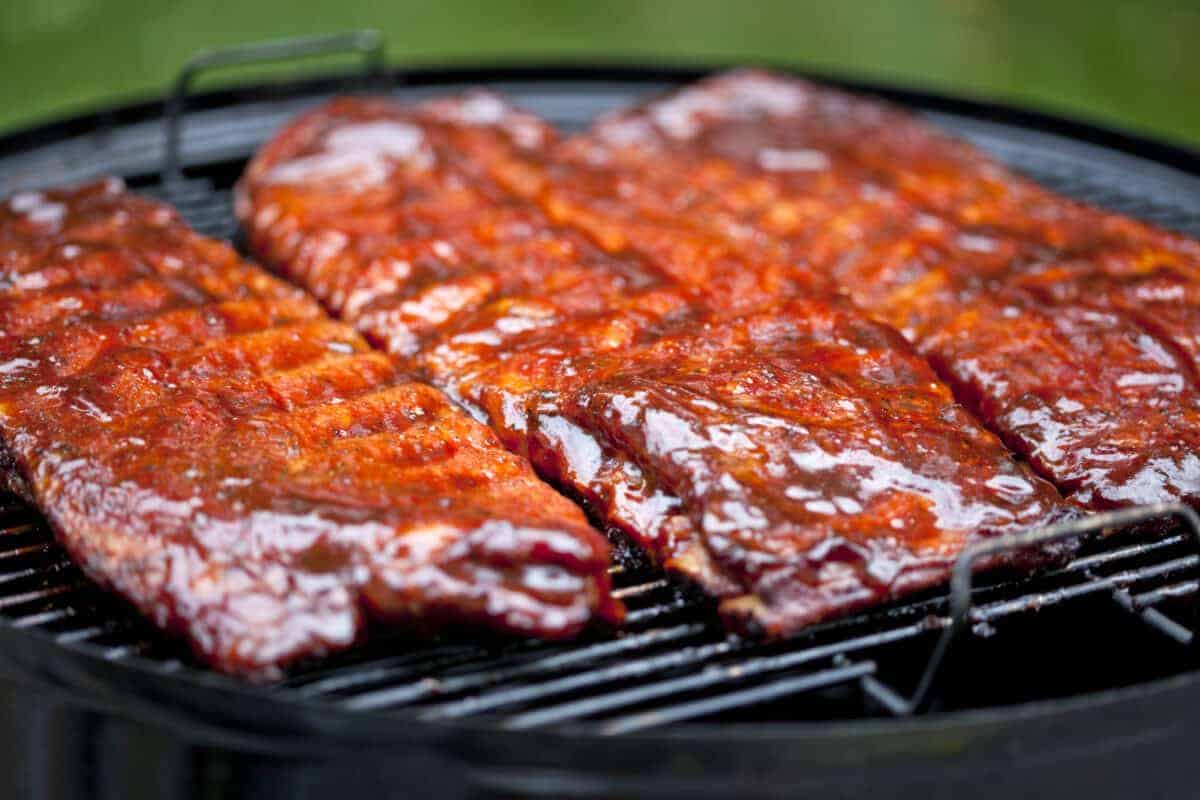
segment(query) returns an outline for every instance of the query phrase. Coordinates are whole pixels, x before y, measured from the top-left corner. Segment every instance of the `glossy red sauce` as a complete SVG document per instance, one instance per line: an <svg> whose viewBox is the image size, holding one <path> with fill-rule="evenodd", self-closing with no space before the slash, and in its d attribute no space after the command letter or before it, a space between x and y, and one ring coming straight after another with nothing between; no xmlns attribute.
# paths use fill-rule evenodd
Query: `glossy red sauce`
<svg viewBox="0 0 1200 800"><path fill-rule="evenodd" d="M717 77L609 118L564 147L567 160L603 164L609 180L589 192L619 194L623 183L640 187L632 196L633 215L682 214L699 226L741 242L777 245L797 269L830 279L858 304L896 326L925 354L963 402L1040 472L1081 505L1097 508L1178 500L1200 503L1200 243L1112 214L1074 203L1015 175L971 147L896 108L782 76L742 71Z"/></svg>
<svg viewBox="0 0 1200 800"><path fill-rule="evenodd" d="M409 380L348 325L331 320L313 299L241 259L227 246L192 233L168 207L128 194L117 181L77 189L16 195L0 205L0 430L11 481L40 506L65 547L89 575L123 595L158 625L185 637L200 658L219 670L258 679L275 677L286 664L346 647L362 637L368 622L433 630L448 624L482 624L509 633L556 638L574 635L594 620L618 621L622 610L609 593L607 544L574 505L537 479L529 467L432 387Z"/></svg>
<svg viewBox="0 0 1200 800"><path fill-rule="evenodd" d="M656 206L658 188L593 158L560 153L551 129L490 95L477 94L404 109L383 100L339 99L293 122L254 159L240 188L238 209L256 252L313 292L339 316L491 424L509 448L529 456L541 474L580 499L605 523L632 536L666 567L688 576L721 600L722 611L734 628L775 635L942 580L963 546L982 537L1038 526L1072 512L1051 486L1037 478L961 408L928 365L895 330L867 317L835 292L829 276L798 268L779 245L739 240L689 217L686 199Z"/></svg>

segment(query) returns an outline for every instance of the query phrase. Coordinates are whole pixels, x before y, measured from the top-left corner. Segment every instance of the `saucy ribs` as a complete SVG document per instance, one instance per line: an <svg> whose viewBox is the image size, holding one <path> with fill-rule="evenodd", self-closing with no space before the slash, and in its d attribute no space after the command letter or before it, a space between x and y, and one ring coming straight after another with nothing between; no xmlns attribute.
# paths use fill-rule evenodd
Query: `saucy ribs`
<svg viewBox="0 0 1200 800"><path fill-rule="evenodd" d="M483 93L403 108L381 99L338 99L294 121L254 158L238 190L238 210L256 253L305 287L409 370L426 378L490 424L509 448L530 458L540 474L583 502L603 524L631 536L664 566L691 579L721 601L721 612L734 629L774 635L941 580L965 544L983 537L1042 525L1073 512L1050 485L1035 476L961 408L928 365L894 329L868 318L835 293L823 274L796 268L780 245L751 245L696 223L680 208L650 209L638 179L610 187L612 175L602 163L544 156L558 146L550 128Z"/></svg>
<svg viewBox="0 0 1200 800"><path fill-rule="evenodd" d="M836 283L859 305L902 330L973 412L1067 496L1089 508L1181 500L1200 504L1200 243L1057 196L898 108L786 77L744 70L722 75L608 118L563 148L566 160L603 165L607 181L586 191L618 195L626 185L642 189L622 198L633 215L677 214L737 242L778 244L798 270L816 273Z"/></svg>
<svg viewBox="0 0 1200 800"><path fill-rule="evenodd" d="M115 180L78 189L16 195L0 206L0 427L9 482L42 509L61 542L90 576L120 593L159 626L185 636L199 657L221 671L268 679L290 662L345 647L362 636L367 621L427 629L467 622L525 635L565 638L595 619L616 622L622 609L609 593L607 544L573 504L536 479L530 467L433 388L404 378L393 363L300 292L239 258L230 247L192 233L168 207L130 194Z"/></svg>

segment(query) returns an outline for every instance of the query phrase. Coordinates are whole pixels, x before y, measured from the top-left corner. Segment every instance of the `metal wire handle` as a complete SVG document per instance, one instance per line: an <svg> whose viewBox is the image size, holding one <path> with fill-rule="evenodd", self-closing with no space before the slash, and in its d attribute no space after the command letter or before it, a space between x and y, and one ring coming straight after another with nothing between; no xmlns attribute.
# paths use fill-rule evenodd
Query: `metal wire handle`
<svg viewBox="0 0 1200 800"><path fill-rule="evenodd" d="M336 53L361 53L365 60L365 77L368 83L375 83L384 72L384 36L374 28L336 34L268 41L212 50L201 50L188 60L177 77L166 103L164 112L165 144L162 179L168 190L183 182L183 172L180 157L181 119L193 82L198 75L210 69L275 62Z"/></svg>
<svg viewBox="0 0 1200 800"><path fill-rule="evenodd" d="M904 713L915 713L924 709L947 653L953 643L970 624L973 566L977 561L988 557L1108 529L1113 529L1166 518L1180 519L1200 544L1200 515L1187 505L1162 503L1099 513L1029 531L979 542L965 549L956 560L951 576L949 602L949 624L944 627L912 697L902 703Z"/></svg>

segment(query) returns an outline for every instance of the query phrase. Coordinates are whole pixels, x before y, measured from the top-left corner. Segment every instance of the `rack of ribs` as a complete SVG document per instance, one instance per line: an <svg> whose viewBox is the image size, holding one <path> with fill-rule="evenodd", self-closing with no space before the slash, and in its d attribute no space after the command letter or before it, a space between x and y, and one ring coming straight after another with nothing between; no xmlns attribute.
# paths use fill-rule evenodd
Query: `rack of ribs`
<svg viewBox="0 0 1200 800"><path fill-rule="evenodd" d="M479 93L404 108L382 99L340 98L295 120L260 151L238 186L237 208L253 250L390 353L396 362L446 391L607 527L634 539L662 566L689 579L720 601L722 616L737 631L774 636L941 581L965 546L981 538L1042 525L1075 513L1053 488L1011 457L999 439L976 423L896 330L866 316L834 292L824 275L795 268L777 245L752 246L694 224L679 208L643 212L636 180L603 192L591 191L611 177L603 164L543 156L558 147L553 130L490 94Z"/></svg>
<svg viewBox="0 0 1200 800"><path fill-rule="evenodd" d="M0 431L9 483L41 508L60 541L86 573L127 599L158 626L184 637L201 660L226 673L271 680L288 664L349 646L363 636L367 625L431 630L459 624L482 625L508 633L554 638L572 636L594 621L616 623L622 610L609 592L607 543L573 504L536 478L528 464L504 449L490 432L429 386L409 380L349 326L330 319L314 300L238 257L229 246L195 235L170 208L129 193L115 180L76 189L20 194L0 205Z"/></svg>
<svg viewBox="0 0 1200 800"><path fill-rule="evenodd" d="M1200 496L1200 243L1060 197L1001 166L971 146L892 106L768 72L741 71L722 75L609 117L561 148L558 158L605 165L606 183L590 186L588 192L618 192L626 185L639 185L634 214L679 214L736 242L773 243L798 270L818 274L834 283L858 305L904 332L971 411L1065 495L1084 507L1097 508L1180 500L1196 505Z"/></svg>

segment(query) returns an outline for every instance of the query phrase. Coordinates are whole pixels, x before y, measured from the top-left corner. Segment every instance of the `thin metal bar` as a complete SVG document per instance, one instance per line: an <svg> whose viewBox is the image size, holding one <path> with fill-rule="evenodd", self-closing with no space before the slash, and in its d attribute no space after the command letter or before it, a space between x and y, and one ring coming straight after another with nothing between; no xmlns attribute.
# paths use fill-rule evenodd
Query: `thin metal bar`
<svg viewBox="0 0 1200 800"><path fill-rule="evenodd" d="M128 657L132 655L137 655L148 650L151 646L151 642L140 641L135 643L118 645L114 646L103 651L102 656L108 660L120 660Z"/></svg>
<svg viewBox="0 0 1200 800"><path fill-rule="evenodd" d="M386 681L409 676L416 672L426 674L429 670L455 666L485 657L486 653L478 645L465 645L458 647L443 647L431 652L426 650L385 658L372 658L363 663L358 662L328 667L315 672L298 675L286 683L287 688L302 696L314 696L337 693L363 685L379 684Z"/></svg>
<svg viewBox="0 0 1200 800"><path fill-rule="evenodd" d="M1200 555L1187 555L1139 568L1124 570L1107 575L1097 575L1089 571L1084 571L1087 576L1099 582L1103 582L1123 588L1148 578L1164 576L1183 571L1200 565Z"/></svg>
<svg viewBox="0 0 1200 800"><path fill-rule="evenodd" d="M0 550L0 561L27 555L44 554L53 553L57 548L53 542L44 542L42 543L32 544L7 550Z"/></svg>
<svg viewBox="0 0 1200 800"><path fill-rule="evenodd" d="M630 716L603 725L600 731L606 735L616 735L706 716L726 710L756 705L791 695L810 691L854 680L870 674L876 669L872 661L838 667L807 675L785 678L758 686L722 694L672 706L667 708ZM505 727L532 727L508 725Z"/></svg>
<svg viewBox="0 0 1200 800"><path fill-rule="evenodd" d="M193 83L197 76L210 69L270 63L340 53L359 53L365 58L365 77L368 82L377 82L384 72L384 41L380 32L373 28L329 35L268 41L221 49L200 51L187 61L177 77L164 109L165 147L162 171L162 182L170 193L184 182L180 153L182 115Z"/></svg>
<svg viewBox="0 0 1200 800"><path fill-rule="evenodd" d="M1156 605L1163 600L1179 598L1200 593L1200 580L1189 580L1160 587L1138 594L1133 594L1131 598L1136 608L1144 608Z"/></svg>
<svg viewBox="0 0 1200 800"><path fill-rule="evenodd" d="M490 695L477 697L474 708L477 712L517 702L531 693L536 698L646 675L659 671L678 668L707 660L717 655L732 652L737 645L732 638L714 644L690 646L671 653L612 665L545 682L534 686L524 685ZM419 687L405 686L392 690L355 697L345 703L346 707L358 710L378 708L412 701L420 696Z"/></svg>
<svg viewBox="0 0 1200 800"><path fill-rule="evenodd" d="M973 566L982 559L1096 532L1116 529L1163 518L1179 518L1200 545L1200 517L1187 505L1163 503L1100 513L1035 530L980 542L965 549L956 560L950 580L950 624L942 632L909 704L910 714L925 708L933 686L950 646L970 624Z"/></svg>
<svg viewBox="0 0 1200 800"><path fill-rule="evenodd" d="M181 209L181 213L193 227L199 229L204 228L211 229L217 227L235 227L236 223L232 220L231 205L224 204L219 207Z"/></svg>
<svg viewBox="0 0 1200 800"><path fill-rule="evenodd" d="M50 586L42 589L5 597L0 597L0 609L5 609L31 602L47 599L72 591L84 584L81 580L70 583Z"/></svg>
<svg viewBox="0 0 1200 800"><path fill-rule="evenodd" d="M860 684L865 693L877 702L893 716L907 716L910 712L910 700L904 697L891 687L881 681L872 674L863 676L860 680Z"/></svg>
<svg viewBox="0 0 1200 800"><path fill-rule="evenodd" d="M613 597L617 599L624 600L636 596L646 594L654 590L669 586L668 579L662 578L643 583L617 589L612 592Z"/></svg>
<svg viewBox="0 0 1200 800"><path fill-rule="evenodd" d="M1110 596L1115 603L1123 609L1136 617L1155 630L1182 645L1190 645L1194 638L1194 634L1191 630L1175 621L1153 608L1139 608L1133 600L1130 594L1126 589L1121 588L1112 592Z"/></svg>
<svg viewBox="0 0 1200 800"><path fill-rule="evenodd" d="M5 573L0 573L0 586L23 579L45 577L61 571L73 569L73 564L63 554L62 558L51 563L24 568Z"/></svg>
<svg viewBox="0 0 1200 800"><path fill-rule="evenodd" d="M756 675L793 669L813 662L910 638L928 630L923 623L808 649L761 657L678 677L573 701L519 715L512 719L530 719L533 725L597 715L658 698L703 688L713 681L734 682ZM516 693L488 703L490 708L508 705ZM736 652L731 649L706 655L704 661ZM575 689L587 683L587 675L581 675L569 688ZM527 701L542 697L519 695L516 700Z"/></svg>
<svg viewBox="0 0 1200 800"><path fill-rule="evenodd" d="M63 607L59 608L51 609L41 613L19 618L12 620L12 626L19 628L26 628L49 624L73 617L76 612L71 607Z"/></svg>
<svg viewBox="0 0 1200 800"><path fill-rule="evenodd" d="M113 633L121 628L105 624L99 624L88 627L62 633L55 636L56 641L63 643L70 643L83 642Z"/></svg>
<svg viewBox="0 0 1200 800"><path fill-rule="evenodd" d="M698 604L683 597L678 597L664 603L639 609L630 610L626 615L625 622L626 628L641 624L678 611L695 609Z"/></svg>
<svg viewBox="0 0 1200 800"><path fill-rule="evenodd" d="M1187 543L1190 538L1184 534L1177 534L1152 541L1128 545L1072 560L1065 569L1072 571L1078 571L1103 565L1129 557L1146 555L1156 551Z"/></svg>
<svg viewBox="0 0 1200 800"><path fill-rule="evenodd" d="M658 629L647 633L577 650L571 650L527 664L508 669L441 681L437 694L447 695L518 678L561 672L566 668L611 658L632 650L639 650L685 640L706 633L708 627L700 622L666 629ZM446 718L466 716L513 702L513 690L505 690L501 701L489 700L494 695L476 695L457 701L442 703L432 707L422 715L426 718ZM546 684L520 687L517 692L539 689Z"/></svg>
<svg viewBox="0 0 1200 800"><path fill-rule="evenodd" d="M1140 612L1140 616L1146 623L1163 634L1183 645L1191 645L1195 639L1195 633L1185 626L1177 622L1156 609L1147 607Z"/></svg>
<svg viewBox="0 0 1200 800"><path fill-rule="evenodd" d="M44 529L37 521L7 526L0 528L0 541L5 538L22 535Z"/></svg>

